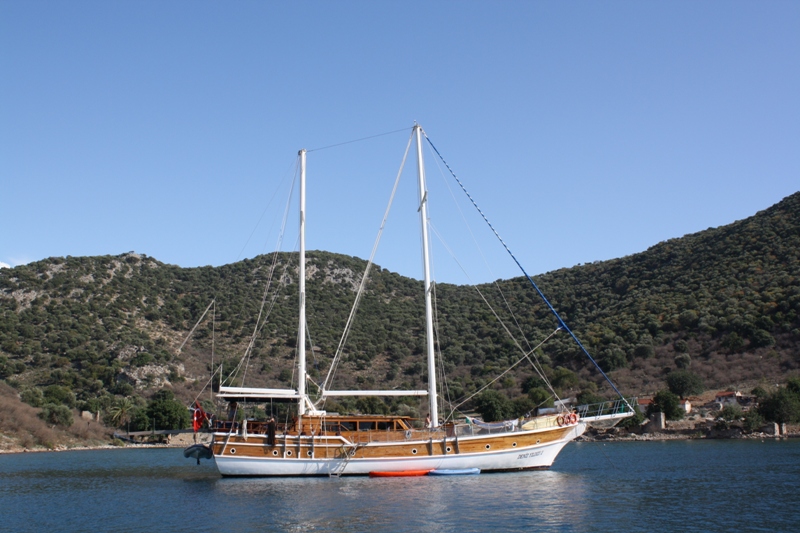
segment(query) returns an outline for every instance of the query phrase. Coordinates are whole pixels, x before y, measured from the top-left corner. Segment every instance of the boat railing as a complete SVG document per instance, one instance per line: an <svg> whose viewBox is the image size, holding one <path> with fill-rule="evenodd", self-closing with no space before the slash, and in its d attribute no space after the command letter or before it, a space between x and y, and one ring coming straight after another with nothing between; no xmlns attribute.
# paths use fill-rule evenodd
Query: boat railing
<svg viewBox="0 0 800 533"><path fill-rule="evenodd" d="M586 423L595 427L611 427L623 419L634 415L634 410L630 407L637 404L636 398L623 399L621 398L616 400L584 405L579 406L576 408L579 415Z"/></svg>
<svg viewBox="0 0 800 533"><path fill-rule="evenodd" d="M524 417L517 419L500 422L487 423L473 419L469 419L464 423L458 423L448 429L448 436L467 436L508 433L518 431L526 431L547 429L566 426L569 423L563 415L554 414L534 417Z"/></svg>
<svg viewBox="0 0 800 533"><path fill-rule="evenodd" d="M305 440L338 438L353 444L364 444L376 442L423 441L472 436L501 434L519 431L540 430L561 427L569 424L567 413L561 413L516 419L499 422L486 423L469 417L466 422L449 423L437 428L414 428L402 430L373 430L351 431L340 433L327 431L316 435L303 434L299 435L293 434L286 435L286 428L282 423L276 429L276 439L280 440L284 438ZM267 426L266 422L248 421L245 425L241 423L219 422L215 428L217 432L232 433L241 435L246 434L250 436L267 434ZM620 409L610 401L590 406L581 406L578 411L582 418L588 413L604 413Z"/></svg>

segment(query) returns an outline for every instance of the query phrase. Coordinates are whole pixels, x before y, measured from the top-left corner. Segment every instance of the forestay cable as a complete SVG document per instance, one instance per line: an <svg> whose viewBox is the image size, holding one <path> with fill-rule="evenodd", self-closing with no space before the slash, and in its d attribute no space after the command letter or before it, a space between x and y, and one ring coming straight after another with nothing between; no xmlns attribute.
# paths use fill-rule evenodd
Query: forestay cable
<svg viewBox="0 0 800 533"><path fill-rule="evenodd" d="M560 327L568 333L583 352L589 359L614 390L631 410L634 409L591 355L572 331L566 324L531 277L525 270L510 249L471 196L462 183L424 131L421 131L430 145L475 208L516 264L520 270L530 283L551 312L555 316Z"/></svg>

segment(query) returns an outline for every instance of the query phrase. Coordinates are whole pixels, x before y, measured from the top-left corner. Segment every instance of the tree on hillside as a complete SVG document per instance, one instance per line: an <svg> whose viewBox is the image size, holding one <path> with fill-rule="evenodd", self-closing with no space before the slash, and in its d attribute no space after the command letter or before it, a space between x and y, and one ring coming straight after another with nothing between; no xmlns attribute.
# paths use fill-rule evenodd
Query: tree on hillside
<svg viewBox="0 0 800 533"><path fill-rule="evenodd" d="M649 416L655 413L663 412L668 420L680 420L684 418L686 412L681 408L679 397L675 394L668 390L663 390L654 395L653 402L647 409L647 415Z"/></svg>
<svg viewBox="0 0 800 533"><path fill-rule="evenodd" d="M160 430L173 429L183 429L188 427L191 419L188 408L180 402L176 400L171 390L167 389L163 389L157 393L149 403L146 411L148 419L153 421L154 425L154 429Z"/></svg>
<svg viewBox="0 0 800 533"><path fill-rule="evenodd" d="M701 394L704 390L704 385L702 379L696 374L688 370L677 370L670 373L666 379L667 385L670 391L681 398L685 398L690 395L695 394Z"/></svg>
<svg viewBox="0 0 800 533"><path fill-rule="evenodd" d="M779 389L759 403L758 411L766 420L779 423L795 423L800 422L800 380L796 379L792 379L787 386Z"/></svg>
<svg viewBox="0 0 800 533"><path fill-rule="evenodd" d="M512 405L509 399L501 392L494 390L486 390L476 398L476 410L480 413L483 420L488 422L491 421L497 421L505 419L511 416Z"/></svg>
<svg viewBox="0 0 800 533"><path fill-rule="evenodd" d="M64 405L70 408L74 407L76 403L76 398L74 393L69 388L57 385L50 385L43 392L45 402L60 405L58 404Z"/></svg>
<svg viewBox="0 0 800 533"><path fill-rule="evenodd" d="M528 392L528 397L534 404L537 408L544 407L553 407L554 403L553 396L549 391L542 387L533 387Z"/></svg>
<svg viewBox="0 0 800 533"><path fill-rule="evenodd" d="M681 353L674 358L675 365L680 369L686 370L690 368L691 362L691 356L687 353Z"/></svg>
<svg viewBox="0 0 800 533"><path fill-rule="evenodd" d="M135 404L130 397L126 397L117 400L112 407L108 409L109 415L109 422L115 427L121 427L130 421L130 417L132 412L135 407Z"/></svg>

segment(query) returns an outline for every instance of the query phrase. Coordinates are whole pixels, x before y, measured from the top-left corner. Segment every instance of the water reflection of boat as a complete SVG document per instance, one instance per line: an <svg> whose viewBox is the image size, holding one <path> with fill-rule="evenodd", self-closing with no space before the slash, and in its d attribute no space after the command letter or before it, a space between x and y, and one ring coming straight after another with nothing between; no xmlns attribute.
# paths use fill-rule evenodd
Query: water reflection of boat
<svg viewBox="0 0 800 533"><path fill-rule="evenodd" d="M422 230L428 383L427 390L332 390L327 378L314 398L307 391L305 331L305 204L306 150L299 152L300 181L299 326L297 352L297 387L293 389L250 388L239 386L220 386L217 397L235 406L245 403L266 404L291 403L296 405L296 416L288 422L236 420L236 408L232 409L233 418L216 426L211 447L219 472L226 476L303 476L367 474L374 472L395 473L436 470L457 471L514 471L549 467L564 446L585 431L587 419L581 419L577 412L567 412L496 423L486 423L468 418L460 422L449 416L440 422L436 377L431 276L428 243L428 198L422 152L423 130L416 124L406 149L406 157L414 140L416 144L419 210ZM325 412L325 399L344 396L406 397L413 396L429 396L429 423L423 428L416 427L410 417L390 415L342 415ZM627 416L628 409L619 409L615 417ZM362 290L369 272L370 261L361 284ZM547 302L533 281L528 277L535 290ZM569 331L559 317L559 329Z"/></svg>

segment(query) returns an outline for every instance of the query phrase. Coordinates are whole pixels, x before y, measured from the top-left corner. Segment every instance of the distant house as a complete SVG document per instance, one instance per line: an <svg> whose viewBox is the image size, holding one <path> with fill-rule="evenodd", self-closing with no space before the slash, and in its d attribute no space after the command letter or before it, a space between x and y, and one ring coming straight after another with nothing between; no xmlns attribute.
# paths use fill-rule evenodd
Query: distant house
<svg viewBox="0 0 800 533"><path fill-rule="evenodd" d="M686 414L691 413L692 407L691 402L687 399L685 400L681 400L680 402L680 406L685 412Z"/></svg>
<svg viewBox="0 0 800 533"><path fill-rule="evenodd" d="M640 398L636 401L638 401L638 407L640 412L645 413L646 413L648 408L653 404L653 400L650 398Z"/></svg>
<svg viewBox="0 0 800 533"><path fill-rule="evenodd" d="M723 407L727 405L736 405L740 404L742 396L741 392L735 391L725 391L717 393L715 397L714 402L719 404Z"/></svg>

